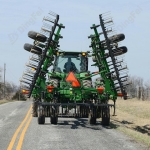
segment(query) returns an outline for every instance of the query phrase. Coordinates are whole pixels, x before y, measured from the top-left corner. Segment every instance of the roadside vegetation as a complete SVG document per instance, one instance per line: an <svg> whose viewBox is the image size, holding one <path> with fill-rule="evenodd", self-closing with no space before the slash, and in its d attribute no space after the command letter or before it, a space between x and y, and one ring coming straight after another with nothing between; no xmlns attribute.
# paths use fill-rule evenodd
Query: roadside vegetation
<svg viewBox="0 0 150 150"><path fill-rule="evenodd" d="M26 100L26 99L25 95L22 94L20 90L20 87L15 84L12 82L5 80L5 83L4 81L3 77L2 79L3 70L4 69L0 68L0 104L1 104L14 101L15 100Z"/></svg>
<svg viewBox="0 0 150 150"><path fill-rule="evenodd" d="M137 141L139 141L149 146L150 148L150 99L149 99L145 101L137 99L136 98L132 99L124 100L120 98L120 99L117 100L116 105L116 114L115 116L111 116L111 127L116 129L135 139Z"/></svg>

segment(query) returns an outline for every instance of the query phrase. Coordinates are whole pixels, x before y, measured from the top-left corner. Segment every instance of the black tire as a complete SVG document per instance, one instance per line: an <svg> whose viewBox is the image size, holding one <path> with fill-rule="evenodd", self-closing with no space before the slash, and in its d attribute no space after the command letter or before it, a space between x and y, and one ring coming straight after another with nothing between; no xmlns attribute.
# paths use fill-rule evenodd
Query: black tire
<svg viewBox="0 0 150 150"><path fill-rule="evenodd" d="M89 115L88 120L89 124L93 125L91 124L95 125L96 123L96 117L92 116L89 112Z"/></svg>
<svg viewBox="0 0 150 150"><path fill-rule="evenodd" d="M46 116L42 115L38 117L38 124L44 124L45 122L45 117Z"/></svg>
<svg viewBox="0 0 150 150"><path fill-rule="evenodd" d="M109 107L104 106L102 109L102 125L105 126L109 126L110 122L110 111Z"/></svg>
<svg viewBox="0 0 150 150"><path fill-rule="evenodd" d="M38 55L42 54L42 49L36 46L26 43L24 45L24 49L35 54L39 54Z"/></svg>
<svg viewBox="0 0 150 150"><path fill-rule="evenodd" d="M114 54L114 56L118 56L126 53L127 51L127 47L123 46L122 47L118 47L118 48L112 50Z"/></svg>
<svg viewBox="0 0 150 150"><path fill-rule="evenodd" d="M50 120L51 124L55 124L56 125L58 121L58 117L54 116L51 116Z"/></svg>
<svg viewBox="0 0 150 150"><path fill-rule="evenodd" d="M111 41L111 43L118 42L119 42L125 39L125 35L123 34L117 34L112 36L107 38Z"/></svg>
<svg viewBox="0 0 150 150"><path fill-rule="evenodd" d="M28 37L30 37L32 39L42 42L46 42L47 38L46 36L37 32L33 31L29 31L28 33Z"/></svg>
<svg viewBox="0 0 150 150"><path fill-rule="evenodd" d="M83 87L87 88L91 88L92 86L92 81L90 80L83 80Z"/></svg>

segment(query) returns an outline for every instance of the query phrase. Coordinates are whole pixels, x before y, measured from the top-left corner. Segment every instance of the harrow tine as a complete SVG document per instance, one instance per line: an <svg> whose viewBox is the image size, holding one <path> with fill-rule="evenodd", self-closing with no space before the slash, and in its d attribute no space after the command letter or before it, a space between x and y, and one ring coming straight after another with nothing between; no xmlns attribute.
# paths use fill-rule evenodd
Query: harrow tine
<svg viewBox="0 0 150 150"><path fill-rule="evenodd" d="M33 81L31 79L24 77L21 78L24 79L29 81Z"/></svg>
<svg viewBox="0 0 150 150"><path fill-rule="evenodd" d="M26 84L30 85L32 84L28 82L23 80L20 80L20 82L22 82Z"/></svg>
<svg viewBox="0 0 150 150"><path fill-rule="evenodd" d="M58 17L59 15L51 11L47 14L50 14L51 16Z"/></svg>
<svg viewBox="0 0 150 150"><path fill-rule="evenodd" d="M43 21L47 21L53 23L55 23L55 19L53 19L48 16L46 17L45 18L44 16Z"/></svg>

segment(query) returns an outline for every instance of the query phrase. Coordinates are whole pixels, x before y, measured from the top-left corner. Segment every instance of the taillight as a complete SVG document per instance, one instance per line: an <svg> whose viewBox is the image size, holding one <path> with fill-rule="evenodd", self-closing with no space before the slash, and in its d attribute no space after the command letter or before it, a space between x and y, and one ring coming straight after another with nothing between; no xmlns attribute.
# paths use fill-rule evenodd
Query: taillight
<svg viewBox="0 0 150 150"><path fill-rule="evenodd" d="M117 93L117 96L122 97L124 95L121 93Z"/></svg>
<svg viewBox="0 0 150 150"><path fill-rule="evenodd" d="M104 87L98 87L97 90L100 94L102 94L104 90Z"/></svg>
<svg viewBox="0 0 150 150"><path fill-rule="evenodd" d="M54 87L50 85L48 85L47 88L48 92L51 93L53 91Z"/></svg>
<svg viewBox="0 0 150 150"><path fill-rule="evenodd" d="M22 92L22 94L29 94L29 90L27 90L23 89Z"/></svg>

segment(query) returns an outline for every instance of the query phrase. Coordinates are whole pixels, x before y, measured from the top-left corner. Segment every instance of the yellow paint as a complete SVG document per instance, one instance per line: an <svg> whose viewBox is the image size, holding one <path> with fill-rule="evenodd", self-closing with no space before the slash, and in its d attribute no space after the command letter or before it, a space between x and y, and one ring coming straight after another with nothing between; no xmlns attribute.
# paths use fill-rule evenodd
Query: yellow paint
<svg viewBox="0 0 150 150"><path fill-rule="evenodd" d="M8 150L12 150L14 144L18 134L20 131L22 127L25 123L27 119L31 112L32 106L30 106L30 108L27 113L24 119L20 125L17 129L13 136L9 145L7 149Z"/></svg>
<svg viewBox="0 0 150 150"><path fill-rule="evenodd" d="M32 119L32 115L30 115L30 117L23 130L20 136L18 144L16 150L21 150L22 145L24 138L26 132Z"/></svg>

